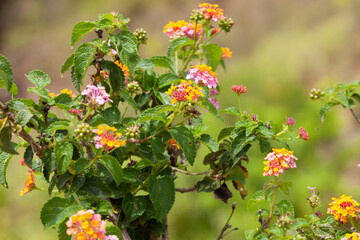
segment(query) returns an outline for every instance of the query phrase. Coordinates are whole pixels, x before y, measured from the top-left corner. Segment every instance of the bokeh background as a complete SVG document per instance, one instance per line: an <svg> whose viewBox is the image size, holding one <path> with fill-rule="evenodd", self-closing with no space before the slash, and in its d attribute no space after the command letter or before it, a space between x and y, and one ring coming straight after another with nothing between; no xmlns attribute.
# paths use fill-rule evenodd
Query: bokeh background
<svg viewBox="0 0 360 240"><path fill-rule="evenodd" d="M219 4L224 10L225 15L234 18L235 24L231 33L216 40L222 47L229 47L233 54L232 59L226 59L227 71L218 70L221 87L219 102L222 109L236 104L236 96L230 91L233 84L247 85L248 91L242 98L242 108L264 120L271 120L277 123L285 122L286 117L294 117L297 123L295 128L302 126L310 133L310 140L290 144L299 160L297 169L287 171L283 178L293 182L291 201L295 204L297 216L312 212L305 199L310 195L307 186L317 186L322 202L321 210L325 213L332 196L337 197L343 194L351 195L360 202L360 170L357 166L360 161L360 127L352 117L350 112L339 107L331 111L322 125L319 118L320 103L309 100L308 93L312 87L325 88L339 82L349 82L360 78L360 0L224 0L210 2ZM80 20L95 20L99 14L116 11L132 19L129 26L133 30L142 26L149 34L148 44L141 47L140 56L166 55L168 39L162 32L163 27L168 21L187 20L191 12L200 2L192 0L173 1L169 0L101 0L0 0L0 53L6 56L13 66L14 78L19 88L19 97L32 97L26 91L30 84L23 75L34 69L44 70L52 79L51 90L57 92L66 87L72 89L69 73L60 77L60 68L65 59L72 53L70 46L70 36L73 25ZM0 240L57 240L56 230L44 230L39 218L41 208L48 198L47 193L37 191L20 197L19 193L26 179L26 169L19 164L20 157L14 157L9 165L7 179L11 189L0 188ZM214 199L211 193L194 193L176 194L176 202L169 216L170 239L216 239L230 214L231 206ZM238 204L230 225L240 228L225 239L245 239L244 230L259 226L255 214L259 206L248 209L245 202L236 191L230 202L234 201ZM260 154L258 146L254 146L249 153L249 178L246 185L249 190L249 197L269 179L262 176L262 170L264 154ZM230 116L224 116L224 122L204 113L204 118L209 127L208 132L215 138L222 127L231 125L237 120ZM199 178L195 176L182 176L177 182L177 187L191 187ZM193 171L203 171L201 164L206 149L201 149ZM8 99L4 92L0 92L0 99Z"/></svg>

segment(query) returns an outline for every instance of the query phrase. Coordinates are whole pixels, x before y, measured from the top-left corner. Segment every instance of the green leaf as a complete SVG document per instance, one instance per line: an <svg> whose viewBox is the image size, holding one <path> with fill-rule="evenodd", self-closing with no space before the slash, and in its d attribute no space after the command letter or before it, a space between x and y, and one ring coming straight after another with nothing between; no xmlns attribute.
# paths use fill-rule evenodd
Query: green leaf
<svg viewBox="0 0 360 240"><path fill-rule="evenodd" d="M61 74L64 74L74 63L74 54L71 55L71 56L67 58L65 62L63 64L61 68Z"/></svg>
<svg viewBox="0 0 360 240"><path fill-rule="evenodd" d="M86 21L81 21L77 23L76 23L72 30L71 39L71 47L73 47L83 36L92 31L95 30L96 24L92 22Z"/></svg>
<svg viewBox="0 0 360 240"><path fill-rule="evenodd" d="M151 120L155 120L166 121L166 118L165 120L160 117L156 117L162 113L167 112L173 111L175 110L174 106L170 105L159 105L153 108L149 108L142 112L138 118L137 122L141 122Z"/></svg>
<svg viewBox="0 0 360 240"><path fill-rule="evenodd" d="M220 132L218 136L218 140L217 140L218 142L222 140L224 138L230 135L231 133L234 129L234 127L229 127L227 128L223 128Z"/></svg>
<svg viewBox="0 0 360 240"><path fill-rule="evenodd" d="M222 113L232 114L240 117L242 115L237 107L230 107L228 108L227 108L223 110L222 110L218 113L224 114Z"/></svg>
<svg viewBox="0 0 360 240"><path fill-rule="evenodd" d="M196 142L194 137L192 133L189 129L184 126L179 125L181 126L176 126L169 130L170 135L173 137L178 144L183 152L188 162L192 165L194 164L195 159L197 151L196 150Z"/></svg>
<svg viewBox="0 0 360 240"><path fill-rule="evenodd" d="M159 221L163 218L165 217L172 207L174 203L175 199L175 186L173 181L170 176L167 175L163 176L155 176L151 175L149 180L148 189L151 201L153 204L154 208L156 212L156 217Z"/></svg>
<svg viewBox="0 0 360 240"><path fill-rule="evenodd" d="M86 177L81 175L77 175L73 176L73 177L71 181L70 189L68 195L70 195L77 192L80 188L84 185Z"/></svg>
<svg viewBox="0 0 360 240"><path fill-rule="evenodd" d="M221 117L216 108L213 104L206 99L202 98L201 104L199 101L198 104L199 105L203 107L207 110L213 115L218 118L218 119L223 121L222 117Z"/></svg>
<svg viewBox="0 0 360 240"><path fill-rule="evenodd" d="M135 109L133 110L138 110L137 104L134 100L126 90L121 90L120 92L120 96L128 103Z"/></svg>
<svg viewBox="0 0 360 240"><path fill-rule="evenodd" d="M124 175L123 172L123 170L118 160L114 157L110 155L102 155L99 160L102 165L104 165L111 174L113 177L115 181L117 186L121 183Z"/></svg>
<svg viewBox="0 0 360 240"><path fill-rule="evenodd" d="M77 80L80 84L81 84L87 70L93 59L94 54L96 49L92 48L89 44L84 43L79 46L76 50L74 54L74 73Z"/></svg>
<svg viewBox="0 0 360 240"><path fill-rule="evenodd" d="M107 226L106 229L106 234L107 236L112 235L114 235L118 237L118 239L122 239L122 233L119 227L115 226Z"/></svg>
<svg viewBox="0 0 360 240"><path fill-rule="evenodd" d="M266 194L264 190L260 190L256 192L255 192L252 198L248 201L247 206L248 209L255 205L256 203L266 201L267 199Z"/></svg>
<svg viewBox="0 0 360 240"><path fill-rule="evenodd" d="M107 61L102 61L101 64L101 66L104 70L109 72L109 78L111 87L114 93L118 93L120 90L126 86L124 73L121 68L114 63L115 62Z"/></svg>
<svg viewBox="0 0 360 240"><path fill-rule="evenodd" d="M283 200L276 204L276 205L280 211L281 216L282 215L285 215L286 213L290 213L290 217L292 220L295 216L295 211L293 206L291 202L287 200Z"/></svg>
<svg viewBox="0 0 360 240"><path fill-rule="evenodd" d="M108 184L105 183L102 178L98 177L87 177L87 178L84 185L83 186L80 190L90 194L92 196L96 198L107 198L111 196L112 194L111 190L108 185Z"/></svg>
<svg viewBox="0 0 360 240"><path fill-rule="evenodd" d="M69 202L65 199L57 197L53 197L55 198L50 199L43 207L41 211L41 216L40 214L41 221L44 226L44 230L57 225L64 221L67 218L77 213L78 211L82 209L82 207L78 205L70 205Z"/></svg>
<svg viewBox="0 0 360 240"><path fill-rule="evenodd" d="M80 158L76 160L75 164L74 169L76 173L77 174L81 174L89 165L90 164L88 159L82 158Z"/></svg>
<svg viewBox="0 0 360 240"><path fill-rule="evenodd" d="M150 70L146 70L144 74L143 87L146 89L144 90L149 90L153 88L155 84L156 80L156 73L154 71Z"/></svg>
<svg viewBox="0 0 360 240"><path fill-rule="evenodd" d="M6 152L0 150L0 184L1 184L6 188L8 188L8 184L6 180L6 173L8 165L9 165L10 159L12 156L12 155Z"/></svg>
<svg viewBox="0 0 360 240"><path fill-rule="evenodd" d="M265 233L262 233L258 235L255 239L256 240L269 240L270 239L269 235Z"/></svg>
<svg viewBox="0 0 360 240"><path fill-rule="evenodd" d="M72 238L71 234L70 236L66 233L67 229L68 229L66 225L66 221L63 221L58 227L58 239L61 240L71 240Z"/></svg>
<svg viewBox="0 0 360 240"><path fill-rule="evenodd" d="M80 80L76 78L75 73L75 69L73 65L71 68L71 78L73 85L74 86L76 90L80 92L81 81L78 81Z"/></svg>
<svg viewBox="0 0 360 240"><path fill-rule="evenodd" d="M140 160L140 161L136 163L134 167L138 169L142 169L150 166L152 167L156 165L154 162L148 159L144 159ZM155 139L157 139L156 137Z"/></svg>
<svg viewBox="0 0 360 240"><path fill-rule="evenodd" d="M41 89L45 87L46 86L51 83L51 80L49 76L45 73L39 70L33 70L27 75L26 76L30 82L32 82L37 88Z"/></svg>
<svg viewBox="0 0 360 240"><path fill-rule="evenodd" d="M333 107L338 104L336 103L330 102L326 102L328 103L323 104L320 110L320 118L322 119L324 118L326 113Z"/></svg>
<svg viewBox="0 0 360 240"><path fill-rule="evenodd" d="M145 212L147 204L147 201L145 197L143 196L139 196L133 197L132 194L127 194L122 203L122 208L129 222L131 222L138 218L139 217Z"/></svg>
<svg viewBox="0 0 360 240"><path fill-rule="evenodd" d="M100 114L107 123L108 125L112 126L119 122L120 120L121 114L118 108L115 107L111 107L104 110L105 111L100 111Z"/></svg>
<svg viewBox="0 0 360 240"><path fill-rule="evenodd" d="M109 202L105 200L100 200L97 205L97 207L96 212L101 215L107 215L113 212L113 208L110 202ZM108 233L107 235L109 235Z"/></svg>
<svg viewBox="0 0 360 240"><path fill-rule="evenodd" d="M68 129L70 124L69 121L61 120L57 121L56 121L50 124L46 129L46 133L48 134L52 134L57 130L66 130Z"/></svg>
<svg viewBox="0 0 360 240"><path fill-rule="evenodd" d="M246 240L253 240L254 236L256 232L256 230L254 229L249 229L251 230L246 230L245 232L245 236Z"/></svg>
<svg viewBox="0 0 360 240"><path fill-rule="evenodd" d="M257 137L254 135L248 136L250 137L245 136L245 134L246 133L242 132L236 136L233 141L230 148L230 155L232 159L235 159L236 155L249 143L255 141Z"/></svg>
<svg viewBox="0 0 360 240"><path fill-rule="evenodd" d="M12 127L8 126L4 127L3 127L0 132L0 149L3 151L13 155L18 154L12 145L11 141L12 133Z"/></svg>
<svg viewBox="0 0 360 240"><path fill-rule="evenodd" d="M190 45L194 45L194 41L193 40L188 38L189 37L180 37L170 42L167 55L170 59L173 56L176 51L185 46Z"/></svg>
<svg viewBox="0 0 360 240"><path fill-rule="evenodd" d="M259 126L259 129L258 127L260 133L264 135L266 138L273 139L274 135L273 131L266 126L262 125L263 126Z"/></svg>
<svg viewBox="0 0 360 240"><path fill-rule="evenodd" d="M34 115L29 112L31 111L25 110L20 110L20 111L16 113L15 120L16 123L24 127L26 126L26 125L32 117Z"/></svg>
<svg viewBox="0 0 360 240"><path fill-rule="evenodd" d="M174 64L168 57L164 56L153 56L155 57L151 57L150 59L154 65L158 67L162 67L170 69L173 72L175 72L175 68Z"/></svg>
<svg viewBox="0 0 360 240"><path fill-rule="evenodd" d="M25 150L24 155L24 162L28 167L32 167L32 163L33 157L34 155L32 150L32 146L28 146Z"/></svg>
<svg viewBox="0 0 360 240"><path fill-rule="evenodd" d="M204 46L203 49L207 61L207 65L211 67L213 71L215 71L219 63L222 58L222 49L218 45L214 43L215 44L209 44Z"/></svg>
<svg viewBox="0 0 360 240"><path fill-rule="evenodd" d="M64 174L67 170L68 165L71 163L73 152L73 146L71 143L67 142L60 142L56 143L54 151L55 153L55 159L58 171L58 172L60 175Z"/></svg>
<svg viewBox="0 0 360 240"><path fill-rule="evenodd" d="M260 151L263 153L265 152L269 152L271 148L271 145L269 141L265 138L260 137L259 140Z"/></svg>
<svg viewBox="0 0 360 240"><path fill-rule="evenodd" d="M96 29L99 29L111 27L113 25L113 21L109 19L106 18L96 21Z"/></svg>
<svg viewBox="0 0 360 240"><path fill-rule="evenodd" d="M16 85L14 84L16 83L12 83L10 90L10 91L13 95L15 98L18 93L18 89ZM0 70L0 88L4 88L5 89L7 88L4 81L2 79L6 78L4 77L4 73Z"/></svg>
<svg viewBox="0 0 360 240"><path fill-rule="evenodd" d="M154 65L151 60L146 58L143 58L139 60L136 66L136 68L138 68L144 70L152 69L154 66Z"/></svg>
<svg viewBox="0 0 360 240"><path fill-rule="evenodd" d="M215 152L219 150L219 147L215 139L211 136L207 134L202 134L198 140L206 145L211 151Z"/></svg>
<svg viewBox="0 0 360 240"><path fill-rule="evenodd" d="M5 56L4 56L0 54L0 81L4 83L5 87L6 90L7 88L7 91L11 91L11 90L13 83L13 75L12 68L10 63Z"/></svg>
<svg viewBox="0 0 360 240"><path fill-rule="evenodd" d="M160 75L159 78L158 84L157 84L159 88L164 88L162 87L168 86L172 84L178 83L180 80L179 76L173 73L167 73Z"/></svg>

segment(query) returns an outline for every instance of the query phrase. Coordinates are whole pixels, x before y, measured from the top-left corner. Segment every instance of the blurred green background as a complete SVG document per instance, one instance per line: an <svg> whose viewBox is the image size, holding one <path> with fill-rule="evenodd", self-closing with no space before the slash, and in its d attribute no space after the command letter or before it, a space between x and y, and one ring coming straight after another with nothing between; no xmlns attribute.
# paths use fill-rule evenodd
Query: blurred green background
<svg viewBox="0 0 360 240"><path fill-rule="evenodd" d="M227 71L218 70L218 75L221 87L221 93L219 99L220 109L236 105L236 96L230 91L233 84L244 84L249 90L242 98L243 109L258 115L262 119L282 123L288 117L294 117L297 123L296 128L302 126L310 133L310 140L294 142L291 146L299 160L297 169L289 170L282 178L293 182L291 201L295 204L297 216L312 212L306 203L306 197L310 196L307 186L317 186L322 202L321 210L325 213L331 198L346 194L360 201L360 170L357 166L360 161L360 143L359 126L349 111L339 107L331 111L322 125L319 118L320 102L311 101L307 94L312 87L325 88L337 82L349 82L360 78L360 0L225 0L210 2L219 4L224 10L225 15L234 18L235 24L231 33L216 40L222 47L229 47L233 54L232 59L226 59ZM201 2L190 0L177 1L165 0L97 1L91 0L1 0L0 5L0 53L6 56L13 66L14 78L20 90L19 97L30 97L25 90L31 85L23 75L34 69L40 69L49 74L53 81L49 88L55 92L72 85L69 74L60 77L60 66L72 52L69 46L72 26L79 20L95 20L99 14L114 11L118 12L131 19L130 25L131 31L142 26L149 34L148 44L141 47L140 56L166 55L168 39L162 32L163 27L168 21L187 20L191 12ZM235 190L229 205L214 199L211 193L188 193L176 195L176 202L169 216L170 239L216 239L230 214L232 200L238 204L231 225L240 229L228 235L226 239L244 239L244 231L259 225L255 216L257 206L247 210L246 203ZM28 240L57 239L55 230L44 231L39 218L41 208L48 198L47 193L38 191L19 197L20 192L26 179L26 168L19 165L20 157L14 157L9 165L7 179L11 189L0 188L0 240ZM249 178L246 185L249 190L248 198L270 178L262 177L263 159L265 155L259 153L258 146L254 146L249 153ZM224 123L205 113L204 118L209 127L208 132L215 138L222 127L231 125L237 120L230 116L224 116ZM200 178L195 176L181 176L177 181L177 187L190 187ZM206 149L201 149L193 171L207 170L201 164ZM4 92L0 92L0 99L5 100Z"/></svg>

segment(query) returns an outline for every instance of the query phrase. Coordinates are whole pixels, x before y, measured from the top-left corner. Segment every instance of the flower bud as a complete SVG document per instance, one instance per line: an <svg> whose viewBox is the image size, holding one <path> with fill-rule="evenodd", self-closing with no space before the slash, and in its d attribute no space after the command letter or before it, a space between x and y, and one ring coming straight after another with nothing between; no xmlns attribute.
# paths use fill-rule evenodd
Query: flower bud
<svg viewBox="0 0 360 240"><path fill-rule="evenodd" d="M279 217L276 223L276 226L279 228L286 228L290 226L290 225L294 223L294 221L290 219L289 214L290 216L290 213L286 213L285 215Z"/></svg>
<svg viewBox="0 0 360 240"><path fill-rule="evenodd" d="M311 207L314 208L320 205L321 202L319 196L318 197L319 193L319 191L316 195L315 191L316 187L308 187L309 191L310 189L311 196L308 198L307 199L308 202Z"/></svg>
<svg viewBox="0 0 360 240"><path fill-rule="evenodd" d="M92 127L89 125L85 123L80 123L82 124L77 125L74 131L75 134L80 140L84 142L88 141L91 136L92 132Z"/></svg>
<svg viewBox="0 0 360 240"><path fill-rule="evenodd" d="M138 94L141 90L140 86L139 86L138 82L134 81L133 81L129 83L128 84L126 88L126 89L130 95L134 94Z"/></svg>
<svg viewBox="0 0 360 240"><path fill-rule="evenodd" d="M229 33L231 29L234 24L233 20L230 18L225 17L224 19L220 19L219 22L219 27L227 33L228 31Z"/></svg>
<svg viewBox="0 0 360 240"><path fill-rule="evenodd" d="M125 134L124 134L127 139L138 139L140 136L140 132L141 134L139 126L135 125L130 125L132 126L127 127L125 131Z"/></svg>
<svg viewBox="0 0 360 240"><path fill-rule="evenodd" d="M194 9L196 10L192 10L192 12L190 16L190 21L193 22L198 22L204 20L204 16L203 12L198 9Z"/></svg>
<svg viewBox="0 0 360 240"><path fill-rule="evenodd" d="M321 91L321 90L316 88L312 88L310 91L309 95L311 99L316 100L321 98L321 97L325 96L325 92Z"/></svg>
<svg viewBox="0 0 360 240"><path fill-rule="evenodd" d="M136 29L134 33L133 34L138 41L139 44L146 44L147 40L148 40L147 33L143 28L139 28L141 29Z"/></svg>

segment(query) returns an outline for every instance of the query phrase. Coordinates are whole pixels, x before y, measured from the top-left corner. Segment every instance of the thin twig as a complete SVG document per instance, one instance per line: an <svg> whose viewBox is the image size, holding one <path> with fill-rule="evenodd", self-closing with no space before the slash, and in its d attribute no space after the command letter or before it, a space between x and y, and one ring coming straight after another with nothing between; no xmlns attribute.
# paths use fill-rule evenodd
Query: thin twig
<svg viewBox="0 0 360 240"><path fill-rule="evenodd" d="M182 173L182 174L195 176L198 175L206 175L210 172L208 171L207 171L199 173L193 173L187 172L175 167L171 166L172 170L176 172Z"/></svg>
<svg viewBox="0 0 360 240"><path fill-rule="evenodd" d="M143 139L135 139L131 138L127 140L128 142L136 144L134 143L140 143L145 142L153 138L151 137L153 136L149 136Z"/></svg>
<svg viewBox="0 0 360 240"><path fill-rule="evenodd" d="M360 125L360 119L353 110L354 109L349 109L354 117L357 121Z"/></svg>
<svg viewBox="0 0 360 240"><path fill-rule="evenodd" d="M193 187L189 188L175 188L175 191L182 193L191 192L195 191L196 189L197 191L197 187L195 184Z"/></svg>
<svg viewBox="0 0 360 240"><path fill-rule="evenodd" d="M225 234L225 231L230 228L231 228L231 224L230 226L229 223L233 215L234 211L236 207L236 203L234 201L232 204L232 210L230 215L226 223L222 229L222 230L218 238L216 239L218 240L223 239L225 235L226 235L233 231L238 229L239 228L234 228L230 230L230 231Z"/></svg>

